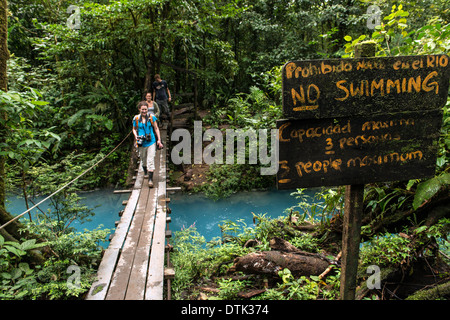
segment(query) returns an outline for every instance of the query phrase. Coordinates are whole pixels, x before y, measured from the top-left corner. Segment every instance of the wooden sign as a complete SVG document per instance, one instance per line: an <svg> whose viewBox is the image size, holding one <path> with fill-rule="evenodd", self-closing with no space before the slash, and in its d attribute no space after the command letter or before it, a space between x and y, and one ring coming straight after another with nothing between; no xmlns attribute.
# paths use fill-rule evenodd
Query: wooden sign
<svg viewBox="0 0 450 320"><path fill-rule="evenodd" d="M450 72L450 58L446 55L428 55L424 56L412 56L321 60L293 61L286 64L282 70L283 86L283 111L286 118L293 119L330 118L374 114L391 114L395 112L432 110L442 108L447 100Z"/></svg>
<svg viewBox="0 0 450 320"><path fill-rule="evenodd" d="M442 120L442 108L447 102L450 76L450 58L446 55L416 56L298 61L288 62L283 69L283 113L288 120L276 121L279 132L279 168L277 179L279 189L306 187L364 184L374 182L404 180L434 176L439 134Z"/></svg>
<svg viewBox="0 0 450 320"><path fill-rule="evenodd" d="M279 168L277 176L277 186L280 190L302 187L335 186L340 185L363 184L373 182L405 180L433 176L435 171L437 143L439 137L442 118L442 110L396 113L387 115L359 116L324 119L296 120L277 120L277 127L279 131Z"/></svg>

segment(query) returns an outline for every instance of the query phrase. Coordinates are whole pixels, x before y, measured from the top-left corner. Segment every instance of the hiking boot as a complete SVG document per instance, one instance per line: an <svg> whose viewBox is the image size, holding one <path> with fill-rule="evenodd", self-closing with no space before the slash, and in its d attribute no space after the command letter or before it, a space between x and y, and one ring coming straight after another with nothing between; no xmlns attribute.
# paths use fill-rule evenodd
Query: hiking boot
<svg viewBox="0 0 450 320"><path fill-rule="evenodd" d="M148 172L147 167L143 167L144 174L144 178L148 178Z"/></svg>
<svg viewBox="0 0 450 320"><path fill-rule="evenodd" d="M153 176L153 172L149 172L149 177L148 184L149 188L153 188L153 180L152 182Z"/></svg>

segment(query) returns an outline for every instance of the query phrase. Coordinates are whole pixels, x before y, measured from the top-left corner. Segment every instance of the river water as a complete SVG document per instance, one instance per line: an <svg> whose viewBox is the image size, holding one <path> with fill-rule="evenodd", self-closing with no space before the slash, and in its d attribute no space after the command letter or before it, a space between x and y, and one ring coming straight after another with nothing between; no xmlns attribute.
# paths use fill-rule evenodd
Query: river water
<svg viewBox="0 0 450 320"><path fill-rule="evenodd" d="M253 217L252 212L258 215L265 214L269 217L275 218L281 215L285 215L285 210L298 203L298 199L290 195L295 190L281 191L275 189L267 191L242 192L234 194L227 198L216 201L207 198L201 194L188 194L179 192L168 195L171 200L170 204L172 221L169 226L172 232L194 225L199 233L208 241L215 237L221 236L221 231L218 225L227 220L235 221L242 219L250 228L253 224ZM81 202L94 210L95 214L90 222L73 224L77 231L92 230L101 225L105 228L114 230L116 221L121 220L118 214L124 207L121 202L128 199L130 194L114 194L112 189L103 189L89 192L85 192L78 194L83 198ZM8 211L14 215L20 214L26 210L25 202L20 196L8 195L6 207ZM40 205L40 209L46 211L48 207L48 201ZM34 204L39 202L42 198L33 199ZM315 194L313 190L307 191L311 195ZM22 219L28 219L27 213ZM37 209L32 210L33 214Z"/></svg>
<svg viewBox="0 0 450 320"><path fill-rule="evenodd" d="M114 194L112 189L101 189L88 192L79 193L79 195L82 199L80 202L93 210L95 215L89 218L92 220L82 223L75 221L71 224L78 231L83 231L84 229L93 230L97 228L101 225L105 228L115 230L115 221L120 221L119 213L124 207L122 204L123 201L128 199L130 194ZM15 216L27 210L25 202L22 196L20 196L9 194L7 197L6 208L8 212ZM50 199L38 206L42 211L46 212L49 207ZM46 197L44 197L32 198L30 199L35 203L37 203ZM29 220L29 216L27 212L20 220ZM36 212L39 210L34 208L31 212L33 217ZM29 201L29 206L32 207L33 203Z"/></svg>
<svg viewBox="0 0 450 320"><path fill-rule="evenodd" d="M171 200L170 205L172 222L169 227L173 231L181 230L194 224L198 232L205 237L205 241L209 241L213 238L222 236L219 224L226 220L236 221L240 219L249 227L254 226L252 212L258 215L266 214L267 217L275 218L286 214L286 209L298 204L299 200L290 194L295 190L275 190L261 191L242 192L234 194L227 198L216 201L207 198L201 194L195 194L189 195L181 193L176 193L169 196ZM315 192L312 190L307 192L312 196Z"/></svg>

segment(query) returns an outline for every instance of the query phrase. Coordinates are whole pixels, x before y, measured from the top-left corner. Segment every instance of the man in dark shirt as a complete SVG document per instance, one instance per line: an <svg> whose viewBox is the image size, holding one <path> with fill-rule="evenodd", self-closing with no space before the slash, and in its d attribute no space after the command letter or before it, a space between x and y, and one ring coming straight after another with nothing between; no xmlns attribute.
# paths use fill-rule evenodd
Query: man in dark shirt
<svg viewBox="0 0 450 320"><path fill-rule="evenodd" d="M156 102L160 108L161 116L161 117L164 115L168 117L166 118L170 118L170 112L168 102L172 101L171 100L171 94L166 81L161 79L160 75L156 73L155 78L155 80L152 85L153 87L153 98Z"/></svg>

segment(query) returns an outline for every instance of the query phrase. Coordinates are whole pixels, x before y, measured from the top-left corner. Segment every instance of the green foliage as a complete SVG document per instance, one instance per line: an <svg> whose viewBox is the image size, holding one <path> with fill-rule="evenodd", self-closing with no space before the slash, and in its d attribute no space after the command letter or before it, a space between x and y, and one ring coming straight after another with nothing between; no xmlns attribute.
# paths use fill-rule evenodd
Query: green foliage
<svg viewBox="0 0 450 320"><path fill-rule="evenodd" d="M55 233L63 233L73 230L71 224L76 220L80 222L89 221L90 217L94 215L93 209L81 204L79 200L83 199L77 194L78 191L90 188L98 183L99 177L94 174L84 176L75 181L73 180L104 156L100 153L94 158L86 154L77 154L72 153L57 163L50 165L46 163L30 168L29 173L31 182L29 188L33 194L40 194L49 195L59 190L59 192L49 199L50 207L46 212L38 212L37 219L50 219L54 224L52 228ZM73 182L62 191L60 188L70 182Z"/></svg>
<svg viewBox="0 0 450 320"><path fill-rule="evenodd" d="M28 263L23 261L23 259L31 249L32 250L48 245L45 243L36 243L36 239L29 240L19 243L20 242L6 241L0 234L0 299L21 299L29 295L36 283L36 275L35 270L31 269Z"/></svg>
<svg viewBox="0 0 450 320"><path fill-rule="evenodd" d="M27 230L35 234L42 236L52 248L53 253L56 253L57 257L62 260L69 259L77 264L82 264L84 259L91 257L95 260L89 263L96 263L95 259L97 258L101 251L101 242L105 240L111 230L105 229L101 226L91 231L86 229L82 232L76 232L72 230L65 230L65 232L61 232L57 229L58 223L48 218L42 218L37 222L35 221L27 223Z"/></svg>
<svg viewBox="0 0 450 320"><path fill-rule="evenodd" d="M222 224L218 225L221 230L222 237L221 241L230 242L235 242L240 245L243 245L247 240L252 239L254 235L253 228L247 226L243 219L238 219L237 221L233 221L229 220L222 221Z"/></svg>
<svg viewBox="0 0 450 320"><path fill-rule="evenodd" d="M446 218L443 218L439 220L437 224L427 227L429 226L423 226L419 229L418 227L415 231L416 234L425 231L426 235L430 238L441 239L445 239L448 235L448 234L450 227L450 219Z"/></svg>
<svg viewBox="0 0 450 320"><path fill-rule="evenodd" d="M32 291L29 299L62 300L69 300L82 299L84 295L88 292L93 282L95 275L95 270L89 268L76 266L70 259L62 260L51 259L47 261L42 268L39 268L37 275L38 282L36 286ZM76 282L72 284L72 279L69 278L77 273L71 275L73 268L80 268L79 271L80 278L75 280Z"/></svg>
<svg viewBox="0 0 450 320"><path fill-rule="evenodd" d="M198 234L194 226L175 232L174 253L170 256L177 275L171 284L175 299L183 299L190 298L185 294L195 294L192 283L209 283L214 279L218 279L214 282L218 289L218 294L210 299L238 299L237 293L255 286L256 279L249 278L234 280L227 276L229 268L232 264L235 258L258 250L270 250L269 240L276 236L284 238L302 250L313 252L320 252L318 240L311 235L285 230L288 218L282 216L275 219L268 218L265 214L261 215L254 214L255 227L249 227L242 220L234 221L223 221L219 226L222 232L222 238L213 240L206 245L204 238ZM339 271L330 273L325 281L314 276L295 279L286 268L284 272L283 283L274 288L266 290L258 299L303 299L318 298L333 299L338 296L339 286ZM247 248L242 247L250 239L255 240L257 244L253 247Z"/></svg>
<svg viewBox="0 0 450 320"><path fill-rule="evenodd" d="M267 94L256 86L251 87L249 94L242 93L228 99L225 103L226 107L214 106L210 115L203 120L206 124L210 124L216 126L223 125L227 125L232 128L238 128L244 130L252 130L265 129L269 130L275 127L275 120L281 118L281 106L276 104L275 100L280 100L281 77L279 75L280 68L275 68L265 74L265 86L271 94ZM208 182L196 191L203 191L209 197L215 199L226 197L235 192L246 190L259 189L263 189L273 185L273 177L260 175L261 165L234 164L230 165L226 164L222 165L211 165L208 174ZM260 141L255 142L245 140L245 159L249 159L249 149L258 150ZM268 154L272 153L269 147ZM237 163L236 158L234 163Z"/></svg>
<svg viewBox="0 0 450 320"><path fill-rule="evenodd" d="M8 251L7 256L1 256L1 265L8 269L3 275L0 293L4 299L70 299L81 297L89 289L94 277L101 253L100 241L104 241L110 230L97 230L74 233L71 224L75 221L82 223L94 214L92 209L80 204L80 198L76 192L92 183L92 179L85 178L75 182L66 189L58 193L50 199L50 207L47 212L41 212L37 214L35 219L27 225L28 234L33 234L37 237L45 240L47 259L43 265L30 266L26 270L24 264L18 265L13 269L10 264L5 262L11 261L11 253L20 256L20 263L25 263L29 249L34 249L33 245L35 240L29 240L15 246L8 243L5 246ZM30 168L29 172L32 179L32 191L41 194L48 194L55 191L98 160L94 158L87 162L89 155L79 155L71 154L58 163L52 165L46 164ZM76 281L74 286L71 280L70 269L79 273L74 274ZM11 274L8 279L7 273ZM22 270L21 274L18 270Z"/></svg>
<svg viewBox="0 0 450 320"><path fill-rule="evenodd" d="M283 281L281 288L283 289L287 288L287 296L288 300L316 300L319 294L319 287L317 283L311 279L304 276L302 276L296 280L290 271L291 270L285 269L281 271L280 270L279 275Z"/></svg>
<svg viewBox="0 0 450 320"><path fill-rule="evenodd" d="M407 263L411 258L411 247L407 245L411 242L407 239L395 234L386 233L371 239L371 240L362 244L360 251L360 255L361 265L366 267L370 265L376 265L380 267L397 266Z"/></svg>
<svg viewBox="0 0 450 320"><path fill-rule="evenodd" d="M339 271L331 275L328 275L326 279L322 279L317 276L308 276L310 277L303 276L296 278L293 276L289 269L286 268L278 272L282 281L277 288L268 289L265 293L257 298L260 299L293 300L305 300L328 299L336 299L339 295Z"/></svg>
<svg viewBox="0 0 450 320"><path fill-rule="evenodd" d="M32 88L27 88L25 92L11 91L5 92L0 90L0 107L1 111L7 113L8 117L0 119L0 124L3 128L7 128L5 140L0 147L0 155L5 156L22 166L22 170L26 171L29 167L37 162L45 152L54 152L56 149L51 150L50 147L58 142L60 138L57 134L53 132L54 127L46 128L39 127L39 117L43 116L51 110L47 102L41 100L42 96L40 92Z"/></svg>
<svg viewBox="0 0 450 320"><path fill-rule="evenodd" d="M407 194L404 189L400 188L389 188L378 186L374 186L368 189L365 194L366 207L371 210L371 213L375 213L384 215L385 214L393 213L400 210L404 210L408 202L407 201L411 199L411 195Z"/></svg>
<svg viewBox="0 0 450 320"><path fill-rule="evenodd" d="M174 233L174 242L176 249L171 255L171 260L176 271L176 276L172 283L172 293L175 299L180 299L182 293L189 285L192 281L202 275L203 269L200 264L202 256L204 259L206 255L202 247L205 242L204 237L200 236L194 227L192 226L181 231Z"/></svg>
<svg viewBox="0 0 450 320"><path fill-rule="evenodd" d="M422 27L416 32L417 36L416 37L415 44L419 44L419 54L429 53L428 54L436 53L450 52L450 42L449 38L450 32L450 23L445 24L439 21L439 19L433 19L430 23Z"/></svg>
<svg viewBox="0 0 450 320"><path fill-rule="evenodd" d="M295 237L289 240L290 243L299 249L303 251L310 252L317 252L320 250L319 247L319 239L318 239L311 234L307 233L305 233L300 236L296 237Z"/></svg>
<svg viewBox="0 0 450 320"><path fill-rule="evenodd" d="M337 215L339 215L343 212L344 199L343 195L344 191L343 187L338 188L322 188L319 190L315 190L314 195L312 196L306 193L307 189L301 188L290 194L300 201L298 204L288 209L292 213L290 214L298 215L300 222L308 220L313 223L320 221L321 225L329 223L332 218Z"/></svg>
<svg viewBox="0 0 450 320"><path fill-rule="evenodd" d="M236 192L242 191L246 191L254 189L265 189L273 183L273 177L269 176L260 176L260 167L255 165L238 164L228 165L227 164L221 165L212 164L209 169L207 178L208 182L195 190L204 192L207 197L216 200L230 195Z"/></svg>
<svg viewBox="0 0 450 320"><path fill-rule="evenodd" d="M234 280L230 278L222 278L218 280L219 289L219 293L217 298L223 300L230 300L237 299L238 297L238 293L242 291L245 287L250 285L250 281L246 280Z"/></svg>
<svg viewBox="0 0 450 320"><path fill-rule="evenodd" d="M390 55L394 55L406 54L405 50L401 50L404 48L402 45L409 42L409 35L406 29L408 27L407 20L408 15L409 17L409 12L403 10L403 6L400 4L399 6L393 5L392 9L390 14L382 19L387 21L384 25L384 23L380 26L376 27L376 31L372 35L372 39L379 43L386 42L386 48L381 47L383 52L377 54L392 56Z"/></svg>
<svg viewBox="0 0 450 320"><path fill-rule="evenodd" d="M422 225L418 227L416 224L413 234L416 247L421 247L424 249L419 253L424 256L434 256L435 254L433 251L432 246L427 245L436 243L439 247L439 251L442 253L442 257L449 263L450 244L448 236L450 231L450 219L446 218L442 218L435 224L431 226Z"/></svg>
<svg viewBox="0 0 450 320"><path fill-rule="evenodd" d="M281 107L275 105L263 91L253 85L250 89L250 94L239 94L228 100L226 110L227 122L233 126L240 128L250 127L255 129L264 128L275 128L275 120L281 116Z"/></svg>
<svg viewBox="0 0 450 320"><path fill-rule="evenodd" d="M27 230L43 238L47 242L39 243L34 239L21 242L6 241L0 234L0 298L10 300L37 299L72 299L80 297L88 291L93 281L100 258L102 249L99 245L100 241L104 241L110 230L99 228L95 230L76 233L67 232L63 234L53 232L55 224L49 220L27 224ZM29 258L29 252L43 247L47 248L54 254L41 265L31 265L26 262ZM78 277L74 285L71 278L74 269L79 273L74 275Z"/></svg>
<svg viewBox="0 0 450 320"><path fill-rule="evenodd" d="M439 16L443 13L430 10L417 15L416 10L422 10L424 7L414 7L400 4L392 6L391 13L383 17L381 25L377 26L371 36L365 34L357 36L345 35L344 40L348 42L345 45L345 55L342 57L349 57L353 56L354 47L359 42L370 39L378 44L377 56L391 56L402 55L425 54L436 54L449 52L450 48L450 39L448 35L450 34L450 24L443 18ZM424 17L428 16L428 21L422 21L418 25L416 20L419 16ZM441 1L432 1L436 3ZM439 3L433 6L439 6Z"/></svg>
<svg viewBox="0 0 450 320"><path fill-rule="evenodd" d="M48 240L48 244L55 255L45 261L44 265L36 267L38 282L36 286L32 291L31 299L73 299L82 297L90 288L95 278L97 268L101 258L102 249L100 243L106 240L107 236L111 231L108 229L103 229L101 225L96 229L91 231L85 230L82 232L67 232L60 234L53 232L54 228L54 223L47 220L42 222L28 224L28 230L40 235ZM75 283L70 277L79 276ZM73 272L77 270L78 274Z"/></svg>
<svg viewBox="0 0 450 320"><path fill-rule="evenodd" d="M214 274L222 274L225 270L227 265L233 261L235 257L248 253L250 249L245 249L240 245L235 242L231 242L216 246L213 244L206 246L204 237L199 235L194 225L183 230L174 233L174 246L175 250L171 255L171 260L176 271L176 276L172 283L172 293L175 299L180 299L185 291L192 286L192 282L203 278L208 279Z"/></svg>
<svg viewBox="0 0 450 320"><path fill-rule="evenodd" d="M101 159L105 155L100 153L96 155L72 152L65 157L60 159L59 163L50 164L44 163L39 166L33 167L30 171L31 178L33 179L33 186L36 193L41 194L48 194L57 190L62 186L71 181L90 168ZM88 172L88 173L72 183L65 189L68 193L90 188L94 186L99 178L95 176L92 172Z"/></svg>
<svg viewBox="0 0 450 320"><path fill-rule="evenodd" d="M410 235L400 234L384 233L373 237L361 245L360 254L360 268L365 269L371 265L376 265L380 267L397 267L403 265L408 265L419 256L434 255L434 252L429 252L428 244L438 242L441 250L448 250L448 245L449 219L444 218L440 220L432 226L420 225L415 224Z"/></svg>

